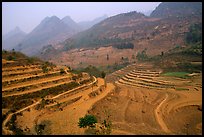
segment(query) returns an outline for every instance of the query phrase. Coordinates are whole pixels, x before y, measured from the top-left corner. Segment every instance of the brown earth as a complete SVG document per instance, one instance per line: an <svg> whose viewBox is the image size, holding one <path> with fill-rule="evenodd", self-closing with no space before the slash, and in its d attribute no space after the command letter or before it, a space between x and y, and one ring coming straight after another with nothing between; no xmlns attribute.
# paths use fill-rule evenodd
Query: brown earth
<svg viewBox="0 0 204 137"><path fill-rule="evenodd" d="M104 110L108 111L111 116L112 126L112 134L172 134L186 134L201 135L202 133L202 86L200 86L201 82L201 73L199 76L188 79L184 79L167 77L166 80L174 84L174 87L161 89L157 88L150 88L134 86L135 85L131 86L131 82L127 80L130 85L123 84L117 83L116 86L117 87L114 93L110 94L95 104L92 109L89 113L97 116L97 117L101 122L105 117ZM182 87L183 89L178 90L177 87ZM165 80L165 77L161 78ZM201 111L198 109L201 108Z"/></svg>
<svg viewBox="0 0 204 137"><path fill-rule="evenodd" d="M44 109L37 113L36 112L35 110L28 112L23 112L23 117L19 116L17 120L18 122L18 126L24 129L27 127L32 130L27 134L36 134L34 130L35 124L39 124L45 122L45 121L49 121L50 125L45 127L46 128L43 134L82 134L84 133L84 129L80 129L78 126L78 121L80 117L83 117L95 102L103 98L110 92L114 89L114 88L113 84L107 83L107 88L98 95L94 97L91 97L87 95L92 92L92 88L90 88L81 92L74 96L82 96L78 101L74 102L69 105L62 107L62 109L60 112L59 107L52 108L48 107ZM93 89L93 91L97 89L99 86L104 84L104 83L103 79L98 79L98 84ZM60 99L60 101L66 101L74 97L72 96L65 99ZM34 117L30 120L28 120L30 115Z"/></svg>
<svg viewBox="0 0 204 137"><path fill-rule="evenodd" d="M161 75L162 71L163 70L154 68L151 64L141 63L143 64L133 64L126 67L107 76L105 80L109 82L106 87L105 84L104 79L100 78L95 79L94 81L88 84L81 85L75 89L67 91L56 96L50 96L45 98L53 101L53 103L44 106L44 108L36 110L36 106L42 101L33 101L35 103L19 110L15 113L20 113L23 115L17 115L17 121L16 119L17 126L23 130L25 134L52 134L56 135L61 134L85 134L85 130L78 127L79 118L84 116L87 113L95 115L100 123L107 117L107 112L110 116L110 119L112 123L112 130L111 134L134 134L138 135L140 134L144 135L149 134L153 135L158 134L183 134L202 135L202 73L192 74L190 78L184 79L173 77L168 77ZM11 117L10 113L3 122L4 132L10 134L10 131L5 126L8 121ZM44 130L40 133L36 133L36 125L40 124L44 124L45 126ZM17 94L25 94L21 92ZM30 93L33 90L29 90ZM5 108L4 111L8 111Z"/></svg>
<svg viewBox="0 0 204 137"><path fill-rule="evenodd" d="M120 63L122 62L121 58L123 57L124 58L129 57L127 58L131 61L137 61L134 59L132 59L132 55L136 56L137 51L136 50L128 49L117 49L111 47L111 46L109 47L102 47L98 49L75 49L65 52L61 53L60 55L56 55L55 58L51 58L50 62L56 63L58 65L67 65L72 67L73 68L82 67L86 67L90 65L99 66L103 66L112 65L115 63ZM107 60L107 53L109 57L109 60Z"/></svg>

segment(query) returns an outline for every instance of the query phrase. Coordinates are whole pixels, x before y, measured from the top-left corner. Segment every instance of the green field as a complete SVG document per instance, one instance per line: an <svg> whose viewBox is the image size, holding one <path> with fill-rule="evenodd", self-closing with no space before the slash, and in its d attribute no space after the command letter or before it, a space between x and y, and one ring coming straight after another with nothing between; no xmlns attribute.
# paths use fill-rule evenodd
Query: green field
<svg viewBox="0 0 204 137"><path fill-rule="evenodd" d="M161 74L164 76L170 76L174 77L185 78L183 79L188 78L191 77L187 75L191 73L183 72L168 72L166 73Z"/></svg>

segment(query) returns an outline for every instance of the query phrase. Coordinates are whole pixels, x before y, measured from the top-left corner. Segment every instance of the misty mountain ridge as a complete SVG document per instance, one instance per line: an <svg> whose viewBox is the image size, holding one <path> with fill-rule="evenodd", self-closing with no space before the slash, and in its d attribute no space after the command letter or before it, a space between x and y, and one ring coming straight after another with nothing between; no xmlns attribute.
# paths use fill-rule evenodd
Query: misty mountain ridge
<svg viewBox="0 0 204 137"><path fill-rule="evenodd" d="M65 16L65 17L61 19L56 16L52 16L50 17L46 17L41 21L39 25L38 25L28 34L26 36L23 40L16 43L15 48L15 49L20 51L28 55L35 55L40 52L41 48L49 44L53 44L54 45L66 39L83 30L81 26L73 20L72 20L70 16ZM88 27L90 27L101 20L107 16L103 16L95 19L89 23Z"/></svg>
<svg viewBox="0 0 204 137"><path fill-rule="evenodd" d="M26 33L21 30L17 25L14 29L4 35L3 36L4 39L8 39L7 38L12 36L18 34L26 35Z"/></svg>
<svg viewBox="0 0 204 137"><path fill-rule="evenodd" d="M24 39L26 35L26 33L21 30L17 25L15 28L6 34L2 36L2 49L10 50L14 48L16 45L16 43L18 43Z"/></svg>
<svg viewBox="0 0 204 137"><path fill-rule="evenodd" d="M74 32L64 23L57 17L55 16L51 16L53 17L47 17L43 20L42 20L40 24L36 27L26 36L24 40L20 42L20 44L15 48L29 55L34 55L38 52L39 52L42 47L48 43L50 42L48 41L55 39L55 41L59 41L64 40L60 38L62 34L67 36L65 37L67 37L71 36Z"/></svg>
<svg viewBox="0 0 204 137"><path fill-rule="evenodd" d="M107 18L109 17L105 14L105 15L102 16L94 19L95 20L89 21L84 21L78 22L78 24L81 28L82 30L86 30L90 28L94 25L106 19Z"/></svg>
<svg viewBox="0 0 204 137"><path fill-rule="evenodd" d="M64 47L65 50L68 49L75 47L75 48L88 47L96 47L101 44L101 46L109 43L109 44L113 42L113 41L117 42L121 42L117 40L121 39L124 36L120 35L117 34L121 33L124 33L130 30L133 30L130 28L133 24L133 26L136 25L136 22L141 23L140 20L143 20L147 18L144 14L140 13L141 12L132 11L132 12L117 14L119 15L112 16L100 22L89 29L85 31L83 31L77 34L72 37L67 39L64 43L65 46ZM128 29L126 26L130 26L129 27Z"/></svg>
<svg viewBox="0 0 204 137"><path fill-rule="evenodd" d="M200 2L164 2L160 4L159 5L151 14L151 17L165 18L172 17L176 17L193 16L202 16L202 3Z"/></svg>
<svg viewBox="0 0 204 137"><path fill-rule="evenodd" d="M73 20L72 20L70 16L67 16L61 19L62 21L63 22L71 29L78 31L80 31L80 26Z"/></svg>
<svg viewBox="0 0 204 137"><path fill-rule="evenodd" d="M62 48L60 49L68 50L74 48L99 47L105 46L116 43L128 42L132 42L147 38L151 39L155 37L158 32L154 32L156 27L157 30L159 24L165 24L161 21L166 18L178 17L178 15L189 16L202 15L202 4L194 2L195 3L188 3L183 2L173 3L164 2L159 5L151 14L150 16L146 16L142 13L134 11L126 13L122 13L111 17L104 16L97 18L92 21L82 22L77 23L72 20L70 16L67 16L61 19L60 20L57 16L47 17L31 32L26 36L24 40L20 43L18 45L15 49L19 50L23 52L28 55L35 55L40 52L42 47L50 44L55 46L60 44ZM172 20L164 20L167 24L171 22L175 23L173 18ZM165 28L167 26L162 26ZM175 14L175 16L171 16Z"/></svg>
<svg viewBox="0 0 204 137"><path fill-rule="evenodd" d="M160 43L164 42L169 44L161 44L167 46L166 48L164 47L165 50L171 46L175 46L175 43L183 44L184 36L188 29L189 25L193 23L200 22L202 18L202 7L201 9L202 3L198 3L194 2L190 3L181 2L175 3L164 3L159 4L159 6L150 14L152 15L148 17L141 13L135 11L126 13L122 13L108 18L95 25L89 29L85 31L79 33L68 39L64 41L64 51L66 51L75 48L96 48L100 47L113 45L117 43L122 43L126 42L139 43L141 40L146 42L153 41L148 45L158 45L154 42L158 41ZM169 16L174 14L175 12L175 16ZM135 47L139 47L137 43ZM169 9L168 12L166 12L166 9ZM163 46L159 49L162 50ZM173 6L177 4L177 6ZM184 9L182 8L187 7ZM177 16L182 15L184 16Z"/></svg>

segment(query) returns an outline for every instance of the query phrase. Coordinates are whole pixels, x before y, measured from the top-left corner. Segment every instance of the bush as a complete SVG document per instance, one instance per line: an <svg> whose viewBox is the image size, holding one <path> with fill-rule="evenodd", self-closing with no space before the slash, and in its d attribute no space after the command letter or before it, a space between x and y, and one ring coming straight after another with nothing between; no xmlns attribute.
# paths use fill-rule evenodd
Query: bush
<svg viewBox="0 0 204 137"><path fill-rule="evenodd" d="M101 76L103 78L105 78L106 74L104 71L102 71Z"/></svg>
<svg viewBox="0 0 204 137"><path fill-rule="evenodd" d="M137 56L136 56L139 61L141 61L139 60L143 61L148 59L148 57L146 53L146 49L147 51L146 47L141 53L139 51L137 54Z"/></svg>
<svg viewBox="0 0 204 137"><path fill-rule="evenodd" d="M62 67L60 70L60 74L64 74L65 72L65 71Z"/></svg>
<svg viewBox="0 0 204 137"><path fill-rule="evenodd" d="M87 126L90 127L95 127L94 124L97 123L97 120L95 116L91 115L85 115L85 116L79 119L78 126L81 128L86 128Z"/></svg>
<svg viewBox="0 0 204 137"><path fill-rule="evenodd" d="M7 60L11 61L12 60L16 60L16 57L9 55L7 58Z"/></svg>
<svg viewBox="0 0 204 137"><path fill-rule="evenodd" d="M196 43L202 41L202 24L201 23L199 24L194 24L189 27L189 32L186 33L186 38L185 38L187 43L189 44L194 43Z"/></svg>
<svg viewBox="0 0 204 137"><path fill-rule="evenodd" d="M48 71L47 65L43 65L42 68L43 73L47 73Z"/></svg>
<svg viewBox="0 0 204 137"><path fill-rule="evenodd" d="M118 44L114 44L113 47L119 49L133 49L134 47L135 46L131 43L122 43Z"/></svg>

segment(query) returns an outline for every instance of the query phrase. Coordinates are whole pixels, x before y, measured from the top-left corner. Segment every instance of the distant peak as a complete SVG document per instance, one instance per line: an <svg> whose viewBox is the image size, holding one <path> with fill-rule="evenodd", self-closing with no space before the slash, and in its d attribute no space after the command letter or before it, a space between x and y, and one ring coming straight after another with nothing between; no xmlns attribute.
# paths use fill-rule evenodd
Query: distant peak
<svg viewBox="0 0 204 137"><path fill-rule="evenodd" d="M21 27L16 26L14 30L13 28L13 32L14 32L18 33L16 32L20 33L18 32L26 33L24 32L19 28Z"/></svg>
<svg viewBox="0 0 204 137"><path fill-rule="evenodd" d="M63 21L67 20L65 21L69 20L67 21L73 21L71 17L69 16L64 16L66 17L62 18L62 22Z"/></svg>
<svg viewBox="0 0 204 137"><path fill-rule="evenodd" d="M70 16L66 16L62 19L68 18L66 19L71 19L71 17Z"/></svg>
<svg viewBox="0 0 204 137"><path fill-rule="evenodd" d="M58 17L54 15L55 16L51 16L50 19L60 19Z"/></svg>
<svg viewBox="0 0 204 137"><path fill-rule="evenodd" d="M15 31L21 31L21 30L17 25L14 30Z"/></svg>

